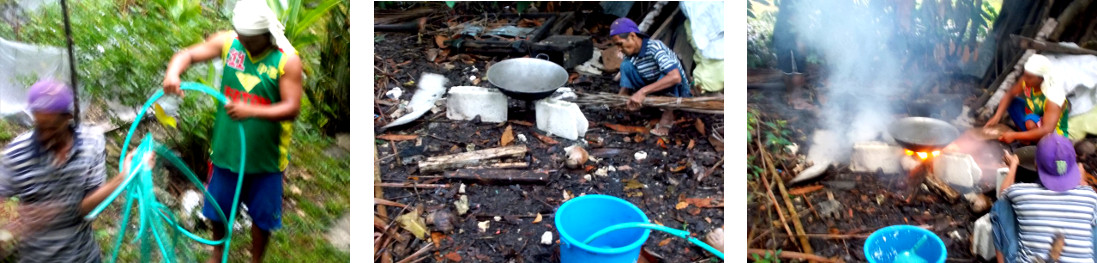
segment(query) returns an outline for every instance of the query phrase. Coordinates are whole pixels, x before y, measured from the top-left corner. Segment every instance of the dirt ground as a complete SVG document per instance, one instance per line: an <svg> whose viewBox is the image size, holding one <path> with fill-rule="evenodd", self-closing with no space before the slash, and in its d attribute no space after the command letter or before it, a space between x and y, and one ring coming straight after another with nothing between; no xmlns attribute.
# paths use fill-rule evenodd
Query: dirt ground
<svg viewBox="0 0 1097 263"><path fill-rule="evenodd" d="M906 201L911 194L907 174L863 173L852 172L847 165L831 168L816 180L799 184L785 186L790 190L815 186L823 186L820 190L793 196L793 204L801 210L797 211L816 255L831 258L839 258L848 262L866 262L863 248L866 237L879 228L900 224L924 226L939 236L945 244L948 254L946 262L981 262L971 251L971 236L974 221L984 214L974 214L965 201L950 203L938 194L919 188L910 202ZM754 195L752 201L748 202L748 225L752 231L748 245L753 248L782 249L789 251L803 251L792 242L764 192L765 188L761 182L750 181L748 185ZM793 131L793 141L800 146L799 153L806 153L810 145L810 134L821 125L811 110L795 110L783 105L780 98L782 90L753 90L748 93L751 108L772 118L786 120ZM828 200L828 192L832 194L835 201L841 204L835 214L828 215L820 211L820 204ZM778 164L777 169L788 170L795 163L790 160L778 160L785 168ZM788 174L786 181L794 174ZM789 228L794 226L788 220Z"/></svg>
<svg viewBox="0 0 1097 263"><path fill-rule="evenodd" d="M707 139L712 127L722 121L722 116L681 113L676 116L679 120L662 147L658 137L648 134L621 134L600 124L612 124L652 127L660 113L657 109L635 112L596 106L581 107L591 125L584 138L589 141L602 141L601 147L587 145L586 149L601 161L587 163L589 170L569 170L564 166L565 148L579 142L552 136L558 144L550 145L540 140L532 133L545 133L525 124L535 124L534 112L519 101L510 98L509 122L501 125L474 121L450 121L444 117L444 112L428 113L413 123L384 132L391 134L416 134L417 140L393 142L377 140L382 182L425 182L415 163L428 157L464 152L469 147L480 149L499 147L501 134L510 125L516 137L526 137L513 143L529 147L530 169L553 170L546 185L466 185L470 208L467 214L457 218L454 231L446 234L426 262L453 262L462 259L477 262L558 262L559 237L554 228L552 213L563 203L565 195L604 194L622 198L638 206L653 221L670 227L689 230L701 239L710 230L723 226L722 202L724 173L719 163L722 156ZM375 67L406 63L392 79L376 86L375 93L382 93L411 80L417 80L422 72L443 73L451 82L446 86L474 85L467 76L483 77L488 61L498 61L504 58L477 57L471 65L457 60L451 70L426 59L425 50L434 47L433 41L419 41L416 34L384 33L385 37L375 45ZM458 200L458 187L425 189L405 188L384 188L384 199L433 211L440 209L455 213L453 202ZM645 250L661 256L664 262L692 262L713 257L685 240L663 233L653 232L644 246ZM580 91L616 92L618 87L609 74L582 78L572 87ZM412 239L408 242L394 244L389 248L397 261L433 241ZM691 206L676 210L676 205L685 198L713 198L712 207L700 208ZM553 232L553 245L540 245L540 238L547 231ZM396 107L381 101L377 107L380 112L391 113ZM407 211L390 205L387 209L389 217L395 217ZM400 100L410 100L415 87L401 86L405 91ZM484 221L491 221L487 232L479 232L477 224ZM378 128L392 119L384 115L374 121ZM647 152L648 158L638 162L633 155L639 151ZM708 176L698 181L698 174L710 169L715 170ZM703 134L694 126L697 118L704 124ZM543 222L532 223L536 214L542 214ZM604 176L595 174L598 169L608 170ZM491 86L485 80L477 86ZM444 180L431 183L448 183Z"/></svg>

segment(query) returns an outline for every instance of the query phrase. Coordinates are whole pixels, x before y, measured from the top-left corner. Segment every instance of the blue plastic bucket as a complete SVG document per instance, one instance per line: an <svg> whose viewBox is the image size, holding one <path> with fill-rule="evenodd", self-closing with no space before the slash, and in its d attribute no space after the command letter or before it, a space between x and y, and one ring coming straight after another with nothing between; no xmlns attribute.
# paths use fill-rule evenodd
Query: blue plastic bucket
<svg viewBox="0 0 1097 263"><path fill-rule="evenodd" d="M592 262L615 263L634 263L638 259L643 243L649 238L650 230L638 228L617 230L597 238L589 244L580 243L591 235L600 230L613 225L630 222L638 222L647 223L649 218L636 206L620 198L604 195L585 195L567 201L556 211L554 220L560 240L560 258L562 263L577 263Z"/></svg>
<svg viewBox="0 0 1097 263"><path fill-rule="evenodd" d="M947 252L944 244L940 238L932 232L916 226L906 225L895 225L880 229L871 234L866 240L863 249L869 263L884 263L897 262L896 259L900 254L911 249L923 236L927 237L926 242L913 253L927 262L935 262L940 263L945 262Z"/></svg>

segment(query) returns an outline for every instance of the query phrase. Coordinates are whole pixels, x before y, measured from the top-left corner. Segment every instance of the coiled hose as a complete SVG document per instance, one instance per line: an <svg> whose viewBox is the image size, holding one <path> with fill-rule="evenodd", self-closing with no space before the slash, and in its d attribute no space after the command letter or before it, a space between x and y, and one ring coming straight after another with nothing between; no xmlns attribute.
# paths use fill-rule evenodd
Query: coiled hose
<svg viewBox="0 0 1097 263"><path fill-rule="evenodd" d="M118 236L109 262L116 262L125 235L125 231L130 222L130 213L135 201L137 202L138 218L138 231L132 242L141 241L141 262L149 262L150 242L155 241L165 262L176 262L174 246L180 243L177 237L170 240L172 249L166 246L164 240L167 231L161 223L166 223L191 239L207 245L224 245L222 262L228 262L229 248L235 216L227 217L196 175L171 150L156 142L150 135L146 135L134 153L135 163L131 163L132 169L116 190L86 216L84 220L93 220L123 192L128 192L122 215L122 222L119 226ZM214 208L222 222L226 222L226 236L219 240L210 240L199 237L178 224L174 214L164 205L157 201L153 191L152 169L142 161L148 152L155 152L157 156L165 159L181 170L195 185L200 187L207 200L211 200ZM245 133L242 125L236 121L241 145L241 153L238 180L229 215L236 215L243 180L246 157ZM136 120L130 127L123 146L119 164L124 164L133 134L145 114L164 94L162 90L155 93L138 113ZM180 89L203 92L213 97L222 105L228 103L228 99L218 91L202 84L191 82L183 82ZM119 171L124 173L123 169L120 165ZM187 257L186 252L182 257Z"/></svg>
<svg viewBox="0 0 1097 263"><path fill-rule="evenodd" d="M690 236L690 232L649 223L630 222L628 223L623 223L610 226L596 232L587 238L583 243L588 244L598 237L602 236L610 232L623 229L636 228L643 228L661 231L686 239L690 242L712 253L722 260L724 259L724 254L707 244L695 238Z"/></svg>

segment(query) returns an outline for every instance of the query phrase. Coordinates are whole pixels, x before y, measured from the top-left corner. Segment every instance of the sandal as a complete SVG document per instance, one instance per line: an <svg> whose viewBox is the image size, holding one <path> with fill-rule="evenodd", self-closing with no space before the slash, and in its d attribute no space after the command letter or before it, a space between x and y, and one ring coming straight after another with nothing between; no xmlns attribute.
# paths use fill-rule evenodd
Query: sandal
<svg viewBox="0 0 1097 263"><path fill-rule="evenodd" d="M664 137L668 135L673 125L665 125L657 123L654 128L649 131L650 134L660 137ZM667 129L666 133L662 134L660 134L656 133L656 130L660 128L665 128Z"/></svg>

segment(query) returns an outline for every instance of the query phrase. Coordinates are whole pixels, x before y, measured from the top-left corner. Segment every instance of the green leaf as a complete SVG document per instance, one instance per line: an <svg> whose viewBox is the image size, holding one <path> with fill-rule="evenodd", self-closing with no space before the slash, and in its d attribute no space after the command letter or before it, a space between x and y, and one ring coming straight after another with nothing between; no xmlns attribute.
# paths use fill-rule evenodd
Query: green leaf
<svg viewBox="0 0 1097 263"><path fill-rule="evenodd" d="M301 9L303 8L302 5L301 0L288 0L288 7L285 11L287 13L283 19L283 24L288 32L292 32L291 35L296 36L298 30L296 29L303 27L308 27L308 24L302 25L297 19Z"/></svg>
<svg viewBox="0 0 1097 263"><path fill-rule="evenodd" d="M293 35L298 35L303 31L308 28L323 15L328 13L331 9L340 3L340 0L327 0L315 8L303 14L299 21L295 22L296 26L294 30Z"/></svg>
<svg viewBox="0 0 1097 263"><path fill-rule="evenodd" d="M453 9L456 3L456 1L445 1L445 3L448 7L452 9L452 7Z"/></svg>
<svg viewBox="0 0 1097 263"><path fill-rule="evenodd" d="M520 14L524 13L525 9L526 11L530 5L530 2L526 1L519 1L518 3L517 1L516 8L517 12Z"/></svg>

